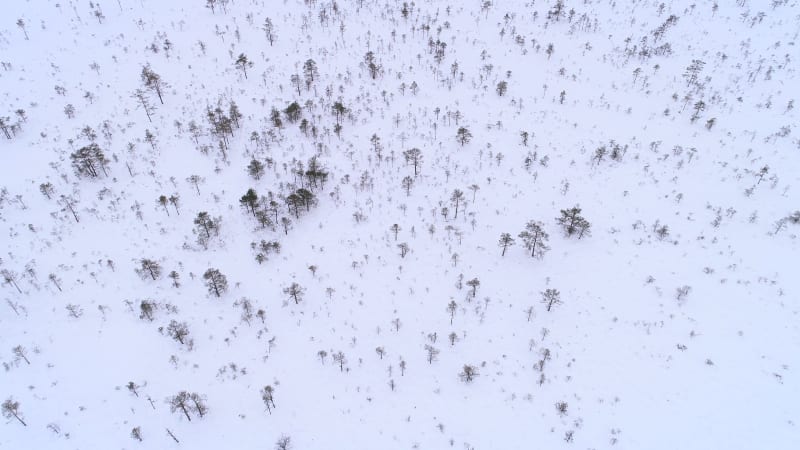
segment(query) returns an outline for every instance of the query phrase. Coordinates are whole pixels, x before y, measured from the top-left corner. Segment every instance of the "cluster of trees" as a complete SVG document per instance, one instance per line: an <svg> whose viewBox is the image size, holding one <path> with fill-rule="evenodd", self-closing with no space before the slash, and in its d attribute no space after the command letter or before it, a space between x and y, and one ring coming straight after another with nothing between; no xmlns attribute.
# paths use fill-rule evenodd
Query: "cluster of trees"
<svg viewBox="0 0 800 450"><path fill-rule="evenodd" d="M232 99L228 103L228 108L227 113L222 108L222 101L220 100L214 109L208 108L206 112L206 117L210 126L209 131L211 135L217 139L217 145L221 152L224 160L227 160L227 152L231 137L234 135L234 131L240 127L240 121L243 116L239 110L237 105ZM189 130L197 144L199 141L200 130L193 121L189 123Z"/></svg>
<svg viewBox="0 0 800 450"><path fill-rule="evenodd" d="M542 259L546 252L551 249L547 244L549 237L548 233L544 229L544 224L537 221L529 221L526 225L526 229L519 233L518 237L522 240L526 249L530 252L532 257ZM557 224L561 226L567 237L576 236L580 239L585 235L590 235L591 224L581 214L582 209L577 206L568 209L561 209L561 216L556 218ZM498 245L502 250L501 256L504 256L508 248L514 245L516 241L509 233L502 233L498 242Z"/></svg>
<svg viewBox="0 0 800 450"><path fill-rule="evenodd" d="M9 116L0 116L0 130L7 139L12 139L20 131L22 127L22 123L27 122L27 116L25 110L21 109L17 109L15 113L19 119L14 123Z"/></svg>
<svg viewBox="0 0 800 450"><path fill-rule="evenodd" d="M550 249L547 245L549 236L544 230L542 222L530 221L526 225L526 229L519 233L518 237L523 240L525 248L531 252L531 256L535 258L542 259L545 253ZM504 256L508 248L514 245L516 241L509 233L502 233L499 240L498 244L502 249L501 256Z"/></svg>
<svg viewBox="0 0 800 450"><path fill-rule="evenodd" d="M156 201L158 205L162 207L167 215L169 216L168 204L172 204L175 209L176 214L180 215L179 210L179 204L180 198L178 194L173 194L168 197L165 195L160 195Z"/></svg>
<svg viewBox="0 0 800 450"><path fill-rule="evenodd" d="M77 175L81 177L98 178L101 170L104 176L108 176L107 169L108 161L97 143L94 142L86 146L81 147L70 155L73 167Z"/></svg>
<svg viewBox="0 0 800 450"><path fill-rule="evenodd" d="M192 415L195 414L201 418L208 412L208 408L205 403L205 398L201 395L197 393L190 393L186 391L180 391L175 395L166 399L172 413L179 412L184 414L186 418L190 421L192 420Z"/></svg>
<svg viewBox="0 0 800 450"><path fill-rule="evenodd" d="M317 189L324 189L324 185L330 174L319 162L316 156L309 159L307 166L297 162L293 172L301 187L282 198L289 214L294 215L298 220L303 210L310 211L311 206L317 205L317 198L313 191ZM260 196L254 188L250 188L240 199L240 204L257 219L263 228L269 227L274 230L277 224L281 224L286 235L291 226L291 219L284 217L279 221L278 217L281 210L281 205L271 191L265 196ZM247 167L249 174L258 181L264 173L264 164L254 158Z"/></svg>
<svg viewBox="0 0 800 450"><path fill-rule="evenodd" d="M269 258L267 257L272 253L280 253L281 249L281 244L277 241L270 241L262 240L258 243L254 242L251 243L251 248L256 252L255 259L260 265Z"/></svg>

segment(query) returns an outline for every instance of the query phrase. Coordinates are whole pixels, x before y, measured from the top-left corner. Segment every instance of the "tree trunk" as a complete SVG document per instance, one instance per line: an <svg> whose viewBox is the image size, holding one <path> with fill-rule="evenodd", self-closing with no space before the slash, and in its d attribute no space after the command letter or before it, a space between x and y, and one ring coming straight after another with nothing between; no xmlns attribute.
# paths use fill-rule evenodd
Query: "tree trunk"
<svg viewBox="0 0 800 450"><path fill-rule="evenodd" d="M191 421L191 418L185 406L181 406L181 408L184 413L189 421Z"/></svg>

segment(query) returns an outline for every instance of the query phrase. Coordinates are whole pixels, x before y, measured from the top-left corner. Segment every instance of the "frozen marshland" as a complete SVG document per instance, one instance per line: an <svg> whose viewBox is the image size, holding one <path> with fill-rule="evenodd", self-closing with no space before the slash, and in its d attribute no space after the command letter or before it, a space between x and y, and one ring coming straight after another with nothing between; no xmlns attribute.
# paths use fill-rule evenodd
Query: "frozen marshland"
<svg viewBox="0 0 800 450"><path fill-rule="evenodd" d="M635 1L157 0L8 0L0 21L0 246L0 400L2 449L634 449L797 449L800 442L800 245L800 139L798 133L800 4L795 1Z"/></svg>

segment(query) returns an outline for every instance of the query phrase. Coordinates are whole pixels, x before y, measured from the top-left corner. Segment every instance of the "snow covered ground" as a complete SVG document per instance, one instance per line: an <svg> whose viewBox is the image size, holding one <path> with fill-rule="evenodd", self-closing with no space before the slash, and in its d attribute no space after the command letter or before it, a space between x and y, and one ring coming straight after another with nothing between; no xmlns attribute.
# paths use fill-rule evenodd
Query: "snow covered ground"
<svg viewBox="0 0 800 450"><path fill-rule="evenodd" d="M4 402L0 449L208 448L379 449L711 449L795 449L800 441L800 281L797 268L800 197L800 141L797 136L799 4L792 1L685 2L541 1L247 1L155 0L104 2L7 1L0 27L0 115L9 138L0 131L1 226L0 401ZM550 250L534 258L520 235L529 221L540 221ZM575 206L591 227L569 235L555 219ZM219 297L203 276L213 267L227 278ZM195 393L207 410L193 403L170 405L180 392ZM161 96L141 78L145 66L160 79ZM220 221L217 230L195 224L200 212ZM404 153L414 147L422 153L418 174ZM261 197L252 211L242 198L251 187ZM551 309L541 299L549 288L561 295ZM247 172L254 159L265 167L258 180ZM504 232L516 241L504 253L498 242ZM297 120L284 111L294 101L300 108ZM143 269L143 260L154 261L161 274ZM466 364L478 373L471 381L462 376ZM76 159L95 143L100 152ZM270 385L274 404L261 397ZM472 138L458 141L460 127Z"/></svg>

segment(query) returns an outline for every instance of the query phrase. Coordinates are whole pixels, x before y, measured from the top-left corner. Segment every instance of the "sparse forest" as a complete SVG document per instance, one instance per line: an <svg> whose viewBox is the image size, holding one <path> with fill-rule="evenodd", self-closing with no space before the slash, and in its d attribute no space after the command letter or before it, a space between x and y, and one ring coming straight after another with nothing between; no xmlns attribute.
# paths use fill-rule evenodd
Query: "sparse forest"
<svg viewBox="0 0 800 450"><path fill-rule="evenodd" d="M800 440L797 259L800 233L797 40L800 5L787 1L689 2L538 0L476 1L264 0L119 1L115 2L7 2L0 26L0 215L5 237L0 262L1 449L81 448L410 449L646 448L658 450L725 448L794 450Z"/></svg>

